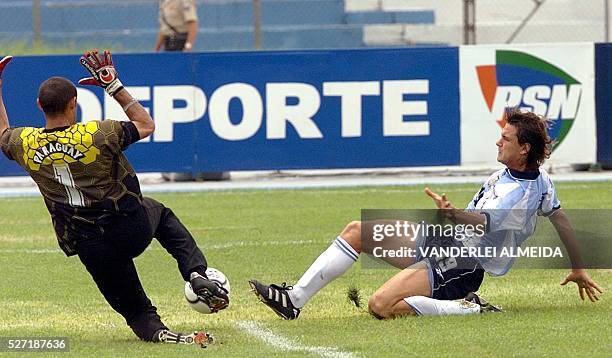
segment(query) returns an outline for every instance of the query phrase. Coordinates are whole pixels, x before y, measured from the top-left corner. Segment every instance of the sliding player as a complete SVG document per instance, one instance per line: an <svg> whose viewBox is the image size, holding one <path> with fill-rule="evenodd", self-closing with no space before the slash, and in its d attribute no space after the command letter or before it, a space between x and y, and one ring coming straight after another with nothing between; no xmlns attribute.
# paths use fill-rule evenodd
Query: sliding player
<svg viewBox="0 0 612 358"><path fill-rule="evenodd" d="M592 301L596 301L602 290L588 275L581 262L574 232L566 215L561 208L554 186L547 172L540 167L551 152L551 140L548 135L546 120L532 113L513 109L506 113L506 123L496 144L498 148L497 160L507 166L489 177L465 210L456 209L444 194L438 195L425 187L425 192L454 224L471 224L487 228L486 234L462 240L434 237L397 237L404 247L413 249L431 247L501 247L517 248L534 233L537 215L548 217L569 253L573 269L561 284L573 281L578 285L580 297L584 300L585 294ZM464 314L501 310L475 295L482 282L485 271L494 276L505 275L513 264L512 258L497 258L493 260L484 257L434 258L421 258L418 253L415 258L395 259L392 264L403 269L380 287L369 300L369 310L377 318L388 319L404 315L427 315ZM257 297L284 319L296 319L306 304L315 294L334 279L345 273L357 260L362 250L362 222L352 222L314 262L295 285L265 285L253 279L250 284Z"/></svg>

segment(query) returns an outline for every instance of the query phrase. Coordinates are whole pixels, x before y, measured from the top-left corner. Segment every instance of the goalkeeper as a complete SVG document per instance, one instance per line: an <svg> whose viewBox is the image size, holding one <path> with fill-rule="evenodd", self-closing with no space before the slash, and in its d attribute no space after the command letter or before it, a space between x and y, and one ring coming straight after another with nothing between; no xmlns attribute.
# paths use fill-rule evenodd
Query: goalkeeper
<svg viewBox="0 0 612 358"><path fill-rule="evenodd" d="M77 123L77 91L71 81L61 77L52 77L43 82L39 89L38 104L45 116L45 126L41 128L29 127L10 128L7 113L2 100L2 70L13 58L9 56L0 60L0 146L3 153L10 159L15 161L31 176L38 186L51 216L59 245L67 256L77 255L112 308L123 316L130 327L140 339L154 342L193 343L203 339L203 334L184 335L171 332L162 321L141 285L133 260L144 251L154 236L176 260L183 279L191 282L194 291L214 310L224 309L229 303L227 292L206 277L207 262L192 236L171 210L155 200L142 197L137 176L123 153L129 145L149 136L155 129L154 122L145 109L132 97L119 80L111 55L107 50L100 54L95 49L81 57L80 62L92 75L81 80L79 84L101 86L122 107L130 121L105 120Z"/></svg>

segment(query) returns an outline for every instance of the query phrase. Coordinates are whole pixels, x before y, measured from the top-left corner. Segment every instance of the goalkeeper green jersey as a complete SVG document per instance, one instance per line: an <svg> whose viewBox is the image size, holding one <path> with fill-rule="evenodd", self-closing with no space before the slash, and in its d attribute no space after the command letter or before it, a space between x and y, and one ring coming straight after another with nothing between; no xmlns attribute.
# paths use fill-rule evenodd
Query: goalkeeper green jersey
<svg viewBox="0 0 612 358"><path fill-rule="evenodd" d="M108 216L127 214L139 208L143 202L138 179L132 167L123 153L127 146L140 139L134 123L110 120L79 123L69 126L51 129L27 127L8 128L0 137L0 147L8 158L15 161L33 178L44 198L47 207L51 215L60 246L68 256L75 254L74 241L78 238L100 235L101 225Z"/></svg>

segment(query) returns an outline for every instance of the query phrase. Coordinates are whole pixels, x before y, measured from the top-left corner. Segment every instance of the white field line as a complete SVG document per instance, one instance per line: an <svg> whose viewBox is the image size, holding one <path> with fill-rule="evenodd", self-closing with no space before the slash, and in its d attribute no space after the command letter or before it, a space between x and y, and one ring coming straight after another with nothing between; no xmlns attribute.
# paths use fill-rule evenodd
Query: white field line
<svg viewBox="0 0 612 358"><path fill-rule="evenodd" d="M14 324L0 323L0 329L5 329L24 328L47 328L50 326L49 325L42 322L38 323L32 322L28 322L30 323L16 323Z"/></svg>
<svg viewBox="0 0 612 358"><path fill-rule="evenodd" d="M346 352L334 347L314 346L307 346L302 344L297 341L291 340L276 333L258 322L252 321L238 321L236 324L237 328L273 347L285 352L292 351L304 352L317 354L323 357L344 358L356 357L356 355L350 352Z"/></svg>
<svg viewBox="0 0 612 358"><path fill-rule="evenodd" d="M289 240L285 241L275 240L274 241L254 242L245 241L231 242L213 245L201 245L201 249L205 251L208 250L216 250L240 247L276 246L289 245L307 245L319 242L314 240ZM13 254L17 253L38 254L51 254L62 253L61 249L0 249L0 254ZM166 251L162 248L152 248L150 247L146 250L155 251Z"/></svg>
<svg viewBox="0 0 612 358"><path fill-rule="evenodd" d="M211 250L232 248L239 247L247 247L270 246L295 245L303 245L312 244L318 241L312 240L289 240L285 241L277 240L273 240L271 241L265 241L261 242L253 241L246 241L230 242L222 244L211 245L207 245L203 244L202 249L204 250L213 249ZM158 248L152 250L162 250L164 249L159 248Z"/></svg>
<svg viewBox="0 0 612 358"><path fill-rule="evenodd" d="M38 254L52 254L59 253L63 252L59 249L0 249L0 254L10 254L19 253Z"/></svg>
<svg viewBox="0 0 612 358"><path fill-rule="evenodd" d="M482 184L488 176L488 175L470 175L453 177L430 175L404 178L400 177L372 177L324 178L301 178L297 180L270 180L258 181L254 180L221 182L211 182L142 184L141 188L144 193L214 192L254 190L293 190L339 188L394 186L409 186L461 184ZM612 173L606 172L598 173L581 172L577 173L565 173L552 176L555 183L567 182L603 182L612 180ZM40 196L39 189L32 184L28 186L5 187L0 180L0 198L14 198Z"/></svg>
<svg viewBox="0 0 612 358"><path fill-rule="evenodd" d="M49 328L49 322L27 322L25 323L0 323L0 329L5 329L26 328ZM119 326L113 323L99 322L89 322L86 324L99 327L106 328L116 328Z"/></svg>

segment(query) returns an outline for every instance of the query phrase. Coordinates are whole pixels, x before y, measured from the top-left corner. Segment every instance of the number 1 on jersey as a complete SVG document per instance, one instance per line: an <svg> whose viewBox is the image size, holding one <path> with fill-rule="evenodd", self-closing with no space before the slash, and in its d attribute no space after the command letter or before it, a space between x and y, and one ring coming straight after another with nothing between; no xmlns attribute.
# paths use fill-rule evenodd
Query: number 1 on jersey
<svg viewBox="0 0 612 358"><path fill-rule="evenodd" d="M54 175L56 180L65 187L67 193L69 204L72 206L85 206L84 200L84 196L80 190L76 188L72 174L68 165L53 165L54 171Z"/></svg>

